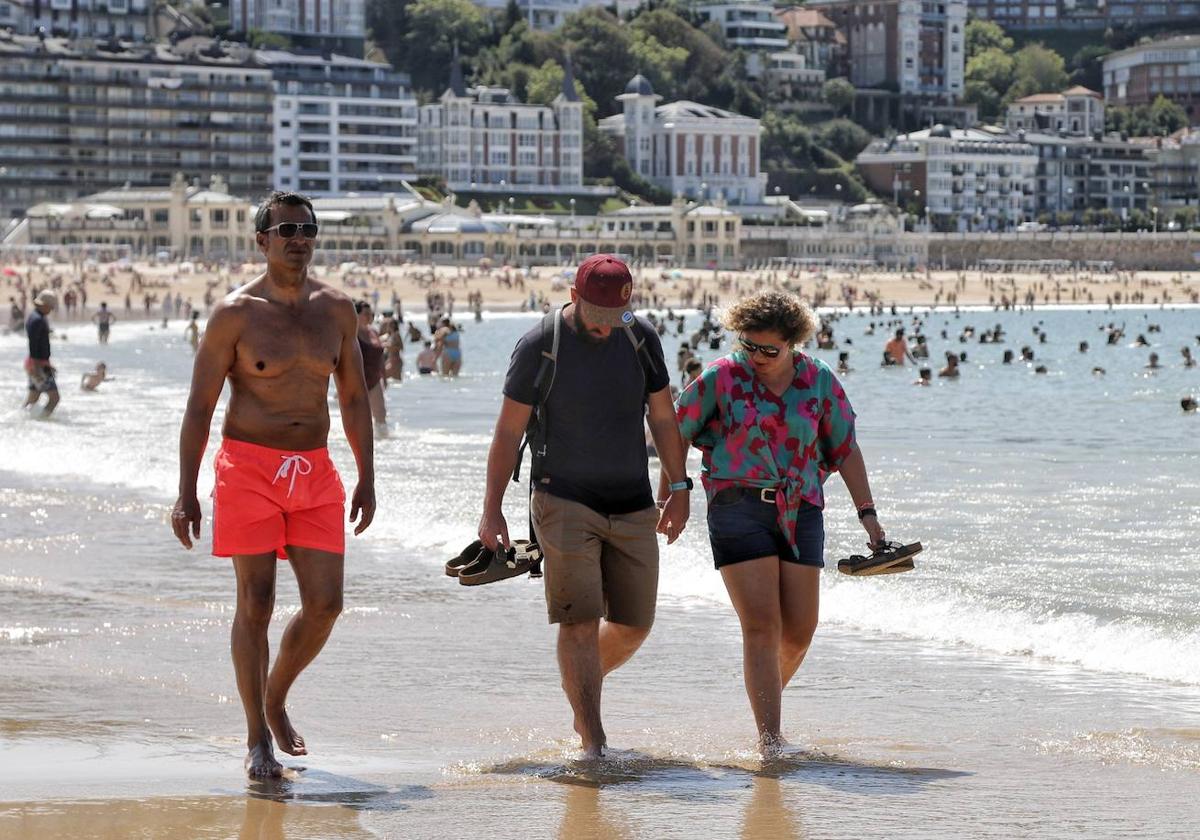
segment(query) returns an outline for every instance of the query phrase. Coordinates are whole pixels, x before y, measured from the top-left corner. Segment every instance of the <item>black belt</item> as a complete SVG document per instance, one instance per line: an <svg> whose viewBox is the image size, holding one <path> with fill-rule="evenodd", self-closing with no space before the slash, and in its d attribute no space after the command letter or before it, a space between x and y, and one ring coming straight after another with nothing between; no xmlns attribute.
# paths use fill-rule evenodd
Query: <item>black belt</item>
<svg viewBox="0 0 1200 840"><path fill-rule="evenodd" d="M741 487L729 487L716 492L711 499L712 504L730 504L745 498L751 498L769 504L775 505L778 489L773 487L763 488Z"/></svg>

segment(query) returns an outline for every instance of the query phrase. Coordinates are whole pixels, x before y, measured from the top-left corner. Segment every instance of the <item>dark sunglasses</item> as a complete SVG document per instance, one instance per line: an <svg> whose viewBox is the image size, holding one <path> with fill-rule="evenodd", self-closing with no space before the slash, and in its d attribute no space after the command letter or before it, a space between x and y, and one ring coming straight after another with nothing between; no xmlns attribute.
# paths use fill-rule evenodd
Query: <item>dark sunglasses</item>
<svg viewBox="0 0 1200 840"><path fill-rule="evenodd" d="M739 336L739 342L748 354L760 353L767 358L775 358L779 356L783 348L771 345L758 344L749 340L743 336Z"/></svg>
<svg viewBox="0 0 1200 840"><path fill-rule="evenodd" d="M298 233L302 234L303 238L310 240L314 240L318 237L319 227L318 223L305 223L285 222L274 225L263 230L262 233L268 233L273 230L276 231L278 236L283 239L290 239L295 238Z"/></svg>

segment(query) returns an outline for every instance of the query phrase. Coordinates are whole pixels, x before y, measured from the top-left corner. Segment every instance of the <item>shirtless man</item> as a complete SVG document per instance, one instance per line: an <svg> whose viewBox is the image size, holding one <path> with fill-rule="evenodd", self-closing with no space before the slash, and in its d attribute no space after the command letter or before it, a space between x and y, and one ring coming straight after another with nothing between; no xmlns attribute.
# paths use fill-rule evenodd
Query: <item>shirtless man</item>
<svg viewBox="0 0 1200 840"><path fill-rule="evenodd" d="M278 777L283 769L273 753L272 740L287 754L306 755L305 743L292 727L284 705L294 680L321 650L342 608L345 492L326 448L330 421L326 402L330 376L335 380L345 432L357 463L358 481L351 502L350 522L357 520L356 536L370 526L375 510L372 425L359 349L354 306L345 295L307 276L318 230L310 201L296 194L274 193L255 216L256 241L268 264L265 273L230 294L214 308L196 355L191 389L180 436L180 489L171 517L174 534L187 549L199 535L202 516L197 496L197 478L213 412L227 378L231 387L221 446L215 458L213 554L232 558L238 586L231 647L238 688L248 725L246 771L251 778ZM284 632L277 657L269 672L268 627L273 612L277 558L289 560L298 582L302 606Z"/></svg>
<svg viewBox="0 0 1200 840"><path fill-rule="evenodd" d="M92 320L97 324L99 344L104 345L108 344L111 326L117 319L115 315L107 309L107 302L101 302L99 310L92 316Z"/></svg>
<svg viewBox="0 0 1200 840"><path fill-rule="evenodd" d="M910 351L905 336L904 328L898 328L895 332L894 337L888 341L885 347L885 352L895 365L903 366L906 359L916 364L916 360Z"/></svg>

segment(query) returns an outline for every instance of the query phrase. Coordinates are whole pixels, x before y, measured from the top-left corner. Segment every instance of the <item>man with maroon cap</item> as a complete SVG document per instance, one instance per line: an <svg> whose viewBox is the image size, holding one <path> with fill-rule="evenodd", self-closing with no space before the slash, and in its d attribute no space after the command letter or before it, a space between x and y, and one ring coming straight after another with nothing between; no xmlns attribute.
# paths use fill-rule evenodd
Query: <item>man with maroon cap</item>
<svg viewBox="0 0 1200 840"><path fill-rule="evenodd" d="M519 448L536 405L540 434L533 446L531 514L536 538L545 557L545 589L550 622L559 624L558 659L562 680L586 757L601 757L607 744L599 710L603 677L629 659L647 637L654 619L658 572L657 531L674 543L688 520L691 482L685 474L685 451L676 422L661 345L651 324L631 312L632 278L626 265L613 255L599 254L584 261L578 269L569 303L521 338L513 352L503 391L504 398L488 457L486 492L478 536L488 548L511 545L501 502L519 459ZM656 507L649 480L644 431L647 408L650 428L671 490ZM550 390L537 377L548 355L554 356ZM546 337L557 332L557 353L551 353Z"/></svg>

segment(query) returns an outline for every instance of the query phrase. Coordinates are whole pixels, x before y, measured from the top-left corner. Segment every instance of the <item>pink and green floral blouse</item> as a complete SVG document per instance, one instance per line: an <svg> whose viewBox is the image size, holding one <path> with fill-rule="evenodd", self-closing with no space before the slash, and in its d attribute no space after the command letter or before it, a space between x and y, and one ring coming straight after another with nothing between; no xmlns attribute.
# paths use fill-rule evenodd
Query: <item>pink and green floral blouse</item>
<svg viewBox="0 0 1200 840"><path fill-rule="evenodd" d="M855 414L841 384L826 363L795 351L793 385L778 396L757 379L744 352L740 350L712 362L680 395L676 407L682 437L703 452L702 480L708 498L728 487L778 488L776 499L780 527L798 557L795 541L796 515L804 502L824 508L823 481L851 454L855 446Z"/></svg>

